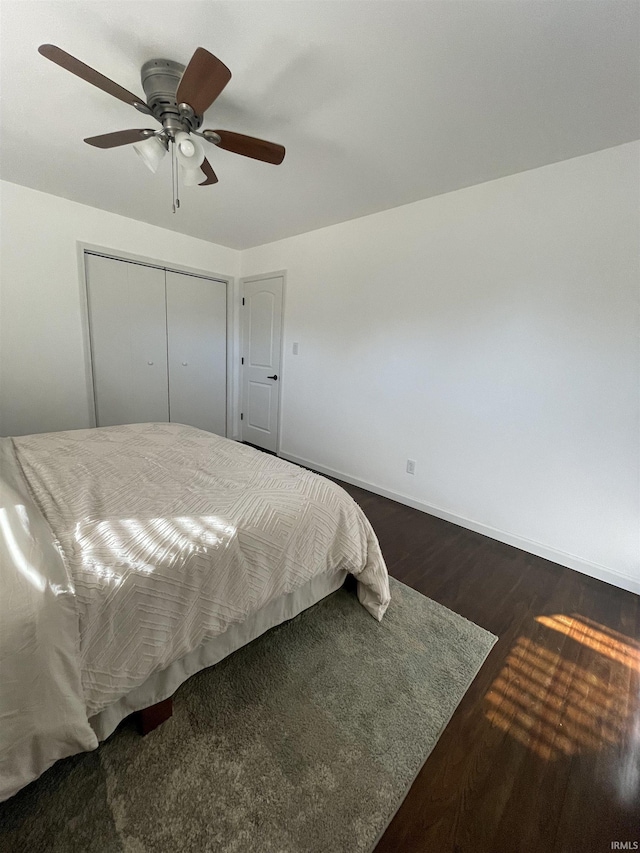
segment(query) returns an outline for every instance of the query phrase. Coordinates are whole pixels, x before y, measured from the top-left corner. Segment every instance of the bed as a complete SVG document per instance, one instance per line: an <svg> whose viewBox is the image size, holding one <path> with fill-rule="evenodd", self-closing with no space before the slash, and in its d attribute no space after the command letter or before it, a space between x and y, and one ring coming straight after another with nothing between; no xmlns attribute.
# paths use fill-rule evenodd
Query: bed
<svg viewBox="0 0 640 853"><path fill-rule="evenodd" d="M375 534L361 509L341 487L323 477L239 443L184 425L162 423L119 426L0 439L0 800L8 798L62 757L96 748L128 714L165 701L189 677L340 588L348 573L356 577L358 598L371 615L380 621L390 601L388 575Z"/></svg>

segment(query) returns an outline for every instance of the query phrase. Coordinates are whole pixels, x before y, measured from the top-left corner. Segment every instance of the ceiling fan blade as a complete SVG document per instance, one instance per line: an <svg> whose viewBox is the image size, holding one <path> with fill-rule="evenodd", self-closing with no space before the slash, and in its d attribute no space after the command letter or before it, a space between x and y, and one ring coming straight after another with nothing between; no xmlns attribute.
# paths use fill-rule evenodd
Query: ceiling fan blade
<svg viewBox="0 0 640 853"><path fill-rule="evenodd" d="M232 152L255 159L277 165L283 161L285 154L285 148L281 145L238 133L222 130L204 131L203 135L219 147ZM206 135L211 133L219 136L219 143Z"/></svg>
<svg viewBox="0 0 640 853"><path fill-rule="evenodd" d="M206 157L201 165L201 169L207 178L198 185L200 186L205 186L213 184L219 181L215 173Z"/></svg>
<svg viewBox="0 0 640 853"><path fill-rule="evenodd" d="M194 53L183 74L176 93L176 100L178 104L185 103L192 107L196 114L203 114L220 94L231 78L231 72L219 59L200 46Z"/></svg>
<svg viewBox="0 0 640 853"><path fill-rule="evenodd" d="M130 92L108 78L55 45L45 44L38 48L39 53L56 64L120 100L133 106L145 113L151 112L143 99Z"/></svg>
<svg viewBox="0 0 640 853"><path fill-rule="evenodd" d="M139 142L154 135L154 131L147 129L131 129L105 134L84 139L85 142L98 148L107 149Z"/></svg>

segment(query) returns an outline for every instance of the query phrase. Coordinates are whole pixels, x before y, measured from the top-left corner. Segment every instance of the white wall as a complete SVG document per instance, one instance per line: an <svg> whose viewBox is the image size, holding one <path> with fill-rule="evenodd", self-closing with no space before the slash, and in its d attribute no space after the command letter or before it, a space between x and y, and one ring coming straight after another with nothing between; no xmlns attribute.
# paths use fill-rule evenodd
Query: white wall
<svg viewBox="0 0 640 853"><path fill-rule="evenodd" d="M0 436L87 427L90 423L87 375L83 334L83 309L79 278L77 242L84 242L231 277L238 276L240 255L238 251L10 183L1 182L1 221L0 362Z"/></svg>
<svg viewBox="0 0 640 853"><path fill-rule="evenodd" d="M340 475L549 558L640 592L639 378L638 143L631 143L242 252L242 275L287 269L281 446L282 454ZM407 458L418 460L415 477L404 473ZM300 355L292 356L292 342L299 341Z"/></svg>

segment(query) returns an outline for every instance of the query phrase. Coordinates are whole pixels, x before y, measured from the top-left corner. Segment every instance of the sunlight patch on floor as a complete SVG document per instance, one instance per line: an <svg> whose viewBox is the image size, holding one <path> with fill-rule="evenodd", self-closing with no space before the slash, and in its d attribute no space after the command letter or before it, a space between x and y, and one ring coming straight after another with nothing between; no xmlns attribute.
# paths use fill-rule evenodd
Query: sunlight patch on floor
<svg viewBox="0 0 640 853"><path fill-rule="evenodd" d="M504 666L485 697L487 718L496 727L506 732L546 761L550 761L588 751L600 751L604 746L619 744L632 735L638 724L633 707L626 700L630 679L640 672L640 643L581 616L560 614L537 617L536 622L546 630L535 638L519 637L509 654ZM563 653L564 637L581 645L580 664Z"/></svg>
<svg viewBox="0 0 640 853"><path fill-rule="evenodd" d="M595 623L587 624L586 620L574 618L564 615L555 615L550 617L544 616L537 617L536 621L553 630L568 636L600 654L640 672L640 643L601 626L593 627Z"/></svg>

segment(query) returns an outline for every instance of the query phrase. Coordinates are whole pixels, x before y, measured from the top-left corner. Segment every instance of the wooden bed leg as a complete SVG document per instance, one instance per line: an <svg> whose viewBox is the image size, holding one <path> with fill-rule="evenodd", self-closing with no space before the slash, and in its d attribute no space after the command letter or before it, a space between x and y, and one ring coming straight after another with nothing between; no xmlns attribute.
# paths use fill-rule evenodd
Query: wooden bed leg
<svg viewBox="0 0 640 853"><path fill-rule="evenodd" d="M148 734L172 716L173 709L172 702L172 698L169 698L156 704L141 710L138 713L138 718L140 731L143 736Z"/></svg>

